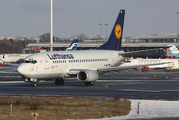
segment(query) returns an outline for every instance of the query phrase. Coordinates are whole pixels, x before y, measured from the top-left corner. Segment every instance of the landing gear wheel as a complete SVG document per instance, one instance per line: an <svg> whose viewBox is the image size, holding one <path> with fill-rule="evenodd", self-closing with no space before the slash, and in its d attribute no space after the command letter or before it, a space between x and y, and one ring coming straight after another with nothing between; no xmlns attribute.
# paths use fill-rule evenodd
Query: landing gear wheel
<svg viewBox="0 0 179 120"><path fill-rule="evenodd" d="M85 82L85 85L88 86L90 84L87 82Z"/></svg>
<svg viewBox="0 0 179 120"><path fill-rule="evenodd" d="M90 82L90 85L94 85L94 82Z"/></svg>
<svg viewBox="0 0 179 120"><path fill-rule="evenodd" d="M63 85L64 85L64 79L56 79L55 84L56 85L60 85L58 84Z"/></svg>
<svg viewBox="0 0 179 120"><path fill-rule="evenodd" d="M85 82L85 84L86 86L91 85L91 86L94 85L94 82Z"/></svg>
<svg viewBox="0 0 179 120"><path fill-rule="evenodd" d="M59 85L59 81L57 79L55 82L55 85Z"/></svg>
<svg viewBox="0 0 179 120"><path fill-rule="evenodd" d="M31 87L36 87L37 86L36 82L32 82L31 85Z"/></svg>
<svg viewBox="0 0 179 120"><path fill-rule="evenodd" d="M62 79L60 79L59 82L60 85L64 85L64 80Z"/></svg>

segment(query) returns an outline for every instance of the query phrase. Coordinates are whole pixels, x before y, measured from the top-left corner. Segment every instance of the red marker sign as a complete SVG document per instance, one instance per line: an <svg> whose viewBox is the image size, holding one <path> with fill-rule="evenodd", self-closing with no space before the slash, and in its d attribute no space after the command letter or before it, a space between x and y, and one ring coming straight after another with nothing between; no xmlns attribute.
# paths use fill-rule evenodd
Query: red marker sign
<svg viewBox="0 0 179 120"><path fill-rule="evenodd" d="M12 101L9 101L9 104L12 104Z"/></svg>
<svg viewBox="0 0 179 120"><path fill-rule="evenodd" d="M12 101L9 101L11 112L12 114Z"/></svg>

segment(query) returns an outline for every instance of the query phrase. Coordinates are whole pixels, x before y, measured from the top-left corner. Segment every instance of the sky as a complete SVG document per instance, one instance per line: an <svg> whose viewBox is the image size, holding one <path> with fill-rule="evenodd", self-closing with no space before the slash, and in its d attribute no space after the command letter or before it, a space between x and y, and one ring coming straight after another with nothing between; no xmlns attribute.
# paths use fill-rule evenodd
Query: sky
<svg viewBox="0 0 179 120"><path fill-rule="evenodd" d="M107 28L107 36L109 37L115 21L120 10L121 9L125 9L125 19L124 24L123 37L137 37L140 35L161 34L177 33L177 16L176 12L179 11L179 0L53 0L53 22L54 27L53 32L54 36L61 38L65 38L76 37L80 34L83 33L90 38L95 37L100 34L100 20L102 24L101 27L101 36L104 37L106 36L106 28L105 23L108 23ZM0 36L11 37L25 37L25 35L28 37L37 37L45 33L50 33L50 0L1 0L0 9Z"/></svg>

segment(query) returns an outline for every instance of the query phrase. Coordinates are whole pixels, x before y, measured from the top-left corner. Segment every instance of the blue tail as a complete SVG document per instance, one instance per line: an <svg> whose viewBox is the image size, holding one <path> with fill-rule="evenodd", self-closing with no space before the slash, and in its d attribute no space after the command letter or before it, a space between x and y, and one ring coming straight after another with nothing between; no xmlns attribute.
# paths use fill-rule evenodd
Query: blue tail
<svg viewBox="0 0 179 120"><path fill-rule="evenodd" d="M78 41L78 39L75 39L71 44L66 50L67 51L72 51L76 50Z"/></svg>
<svg viewBox="0 0 179 120"><path fill-rule="evenodd" d="M179 57L179 52L175 45L169 44L171 45L166 45L169 46L169 50L173 53L171 55L175 57Z"/></svg>
<svg viewBox="0 0 179 120"><path fill-rule="evenodd" d="M113 29L109 38L107 42L100 46L101 47L95 48L98 50L121 50L122 35L123 33L123 26L124 22L125 10L120 10L119 14L115 23Z"/></svg>

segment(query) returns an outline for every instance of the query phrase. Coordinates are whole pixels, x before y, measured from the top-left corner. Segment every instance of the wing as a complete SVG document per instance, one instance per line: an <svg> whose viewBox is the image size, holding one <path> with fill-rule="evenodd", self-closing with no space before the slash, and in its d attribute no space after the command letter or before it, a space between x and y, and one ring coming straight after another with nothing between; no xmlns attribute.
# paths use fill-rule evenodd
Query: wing
<svg viewBox="0 0 179 120"><path fill-rule="evenodd" d="M95 71L100 75L101 74L103 74L111 71L115 71L127 69L135 69L139 67L151 66L156 65L161 65L171 63L169 62L167 63L161 63L151 64L137 65L124 66L120 67L122 66L115 67L111 67L103 69L98 68L97 70L92 70ZM78 74L78 72L83 71L88 69L70 69L68 73L66 73L72 76Z"/></svg>
<svg viewBox="0 0 179 120"><path fill-rule="evenodd" d="M18 67L20 65L18 64L8 63L4 63L5 65L13 67Z"/></svg>
<svg viewBox="0 0 179 120"><path fill-rule="evenodd" d="M128 69L135 69L139 67L151 66L156 65L161 65L171 63L169 62L167 63L161 63L151 64L137 65L124 66L112 67L107 68L103 69L99 69L97 70L99 74L105 73L110 71L114 71Z"/></svg>
<svg viewBox="0 0 179 120"><path fill-rule="evenodd" d="M154 49L142 50L138 51L126 52L119 53L119 55L125 55L123 56L128 55L133 55L142 53L146 52L157 51L163 51L165 49L161 48L156 48L158 49Z"/></svg>

